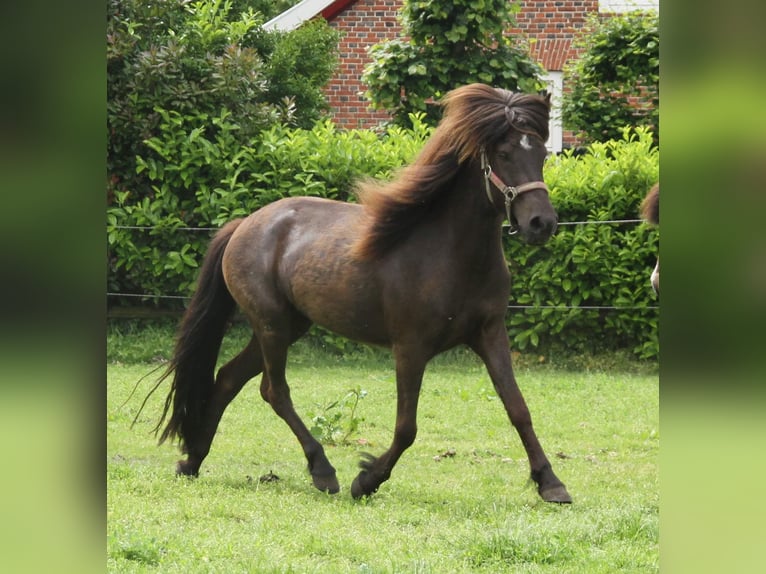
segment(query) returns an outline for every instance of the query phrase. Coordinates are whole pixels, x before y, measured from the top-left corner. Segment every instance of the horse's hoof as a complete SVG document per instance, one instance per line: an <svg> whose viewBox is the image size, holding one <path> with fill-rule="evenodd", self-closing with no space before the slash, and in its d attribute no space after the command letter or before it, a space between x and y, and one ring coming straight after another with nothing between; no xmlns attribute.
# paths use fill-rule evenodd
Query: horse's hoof
<svg viewBox="0 0 766 574"><path fill-rule="evenodd" d="M190 465L188 460L179 460L176 465L176 476L185 476L198 477L198 467L196 468Z"/></svg>
<svg viewBox="0 0 766 574"><path fill-rule="evenodd" d="M357 476L352 483L351 488L351 494L353 499L359 499L363 497L368 495L362 488L360 484L359 476Z"/></svg>
<svg viewBox="0 0 766 574"><path fill-rule="evenodd" d="M572 504L572 499L563 484L560 484L538 492L545 502L552 502L562 504Z"/></svg>
<svg viewBox="0 0 766 574"><path fill-rule="evenodd" d="M335 474L323 476L312 475L313 484L318 490L332 494L338 493L340 489L339 483Z"/></svg>
<svg viewBox="0 0 766 574"><path fill-rule="evenodd" d="M368 497L375 493L378 489L377 487L369 491L362 486L360 478L364 473L360 473L353 481L351 487L351 494L354 499L359 499L364 497Z"/></svg>

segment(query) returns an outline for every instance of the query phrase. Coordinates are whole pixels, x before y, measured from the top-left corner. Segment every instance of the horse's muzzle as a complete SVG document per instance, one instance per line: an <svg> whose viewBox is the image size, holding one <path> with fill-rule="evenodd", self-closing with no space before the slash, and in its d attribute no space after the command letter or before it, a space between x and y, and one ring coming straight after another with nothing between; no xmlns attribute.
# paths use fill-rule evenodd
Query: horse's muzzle
<svg viewBox="0 0 766 574"><path fill-rule="evenodd" d="M535 216L530 219L528 223L520 228L522 237L526 243L533 245L541 245L547 242L555 232L557 228L557 218L548 216Z"/></svg>

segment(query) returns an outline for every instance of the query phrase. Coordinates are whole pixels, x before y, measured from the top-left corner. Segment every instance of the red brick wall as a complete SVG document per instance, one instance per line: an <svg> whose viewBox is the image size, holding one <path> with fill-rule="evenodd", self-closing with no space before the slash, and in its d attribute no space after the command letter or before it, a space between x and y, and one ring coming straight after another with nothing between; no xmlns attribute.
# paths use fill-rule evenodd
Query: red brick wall
<svg viewBox="0 0 766 574"><path fill-rule="evenodd" d="M327 98L332 111L332 116L337 125L344 128L365 128L374 126L390 117L384 112L372 110L363 94L365 87L361 81L362 70L368 62L367 47L379 42L397 37L401 29L398 20L398 13L403 0L358 0L330 19L330 25L344 34L338 47L341 58L338 70L326 89ZM516 15L517 27L509 30L509 34L520 34L530 40L531 55L549 70L561 70L565 61L575 55L571 47L572 38L583 25L587 13L598 12L598 0L521 0L522 10Z"/></svg>
<svg viewBox="0 0 766 574"><path fill-rule="evenodd" d="M401 29L397 17L403 0L359 0L330 20L330 25L343 34L339 44L340 61L338 70L326 89L327 98L332 111L333 118L337 125L344 128L365 128L374 126L390 118L386 112L372 110L363 94L365 87L360 80L364 67L368 63L367 48L374 44L397 37Z"/></svg>
<svg viewBox="0 0 766 574"><path fill-rule="evenodd" d="M588 14L598 12L598 0L522 0L522 9L516 16L517 26L509 30L509 34L514 35L519 34L527 38L530 43L530 54L548 71L560 71L567 60L577 56L577 52L572 47L572 41L583 26Z"/></svg>

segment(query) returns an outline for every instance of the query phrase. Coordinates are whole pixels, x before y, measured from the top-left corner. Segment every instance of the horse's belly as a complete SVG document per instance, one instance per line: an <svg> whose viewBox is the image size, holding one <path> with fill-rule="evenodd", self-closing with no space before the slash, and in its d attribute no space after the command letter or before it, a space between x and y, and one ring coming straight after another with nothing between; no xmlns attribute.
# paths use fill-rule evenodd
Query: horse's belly
<svg viewBox="0 0 766 574"><path fill-rule="evenodd" d="M379 322L372 320L368 315L355 315L351 314L341 315L332 315L322 314L320 317L310 316L311 320L316 324L351 340L381 346L390 346L390 338Z"/></svg>
<svg viewBox="0 0 766 574"><path fill-rule="evenodd" d="M383 319L382 306L373 283L353 273L343 273L342 269L328 274L326 268L315 272L297 273L293 279L290 291L292 304L303 314L316 324L350 339L378 345L388 345L389 339Z"/></svg>

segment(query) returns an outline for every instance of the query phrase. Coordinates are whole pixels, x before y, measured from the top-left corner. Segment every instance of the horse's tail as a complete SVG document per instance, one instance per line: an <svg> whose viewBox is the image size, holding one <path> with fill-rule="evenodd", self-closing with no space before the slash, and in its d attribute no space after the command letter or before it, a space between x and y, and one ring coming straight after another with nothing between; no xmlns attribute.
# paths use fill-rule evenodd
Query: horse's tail
<svg viewBox="0 0 766 574"><path fill-rule="evenodd" d="M184 453L194 434L200 427L205 405L208 400L214 384L214 370L221 344L229 321L235 309L235 302L225 284L222 269L222 257L232 235L243 220L237 219L228 223L220 229L211 241L199 272L197 288L181 320L172 359L157 384L173 374L172 384L166 399L162 415L154 430L155 436L159 431L172 404L171 416L159 438L159 445L168 439L178 438Z"/></svg>

